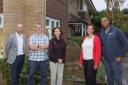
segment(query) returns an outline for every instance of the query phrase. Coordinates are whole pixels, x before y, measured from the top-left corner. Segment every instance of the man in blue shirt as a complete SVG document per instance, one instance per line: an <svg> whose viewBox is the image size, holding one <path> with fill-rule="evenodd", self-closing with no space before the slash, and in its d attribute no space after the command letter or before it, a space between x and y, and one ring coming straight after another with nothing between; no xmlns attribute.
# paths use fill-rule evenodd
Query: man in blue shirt
<svg viewBox="0 0 128 85"><path fill-rule="evenodd" d="M107 77L107 81L108 85L115 85L116 82L116 85L123 85L122 82L122 56L123 58L128 48L128 39L127 41L126 37L123 32L119 29L115 27L110 25L110 22L108 18L107 17L103 17L101 20L101 24L102 26L100 34L102 43L103 56L105 67Z"/></svg>
<svg viewBox="0 0 128 85"><path fill-rule="evenodd" d="M37 23L35 29L34 28L34 33L30 36L29 41L29 60L28 58L29 62L29 69L28 80L27 85L34 85L34 77L35 71L39 69L41 78L40 81L40 85L45 85L46 75L46 74L48 67L48 55L47 50L48 52L49 41L48 36L46 36L43 32L44 28L43 30L42 25L41 23Z"/></svg>

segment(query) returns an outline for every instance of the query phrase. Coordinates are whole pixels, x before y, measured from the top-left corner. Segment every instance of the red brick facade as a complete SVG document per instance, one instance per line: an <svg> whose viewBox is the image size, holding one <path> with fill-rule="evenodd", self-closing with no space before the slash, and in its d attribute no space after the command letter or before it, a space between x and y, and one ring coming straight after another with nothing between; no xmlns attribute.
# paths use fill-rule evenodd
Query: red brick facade
<svg viewBox="0 0 128 85"><path fill-rule="evenodd" d="M46 0L46 13L47 17L49 17L60 20L61 22L60 27L61 25L62 31L63 29L65 39L67 40L69 32L68 29L68 0Z"/></svg>
<svg viewBox="0 0 128 85"><path fill-rule="evenodd" d="M0 0L0 13L3 13L3 0Z"/></svg>

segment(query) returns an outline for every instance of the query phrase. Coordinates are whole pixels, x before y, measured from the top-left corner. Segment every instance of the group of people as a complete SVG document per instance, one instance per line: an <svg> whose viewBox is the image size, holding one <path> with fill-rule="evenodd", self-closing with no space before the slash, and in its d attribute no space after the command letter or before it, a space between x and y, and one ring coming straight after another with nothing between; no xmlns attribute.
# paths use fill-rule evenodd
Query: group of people
<svg viewBox="0 0 128 85"><path fill-rule="evenodd" d="M97 71L99 67L100 60L102 55L102 59L105 66L105 71L107 78L107 85L123 85L122 78L122 59L125 55L125 54L128 49L128 41L124 33L119 29L118 28L111 25L109 19L107 17L103 17L101 20L101 25L102 27L99 36L95 35L94 34L94 25L91 25L93 24L87 26L87 35L84 37L82 45L82 49L81 51L79 60L80 68L84 68L84 72L86 81L86 85L96 85L96 77Z"/></svg>
<svg viewBox="0 0 128 85"><path fill-rule="evenodd" d="M48 50L49 48L50 60L51 78L51 85L62 85L63 75L64 64L66 55L66 45L64 39L61 37L63 33L62 34L62 30L58 27L54 28L52 33L53 33L54 38L49 41L48 36L47 37L44 33L44 30L41 23L37 23L34 29L34 33L29 37L28 43L26 43L25 35L23 33L23 25L21 24L17 24L16 31L17 32L11 35L10 36L7 41L6 44L5 50L7 58L7 64L8 62L11 68L11 85L19 85L19 80L20 76L23 66L25 58L25 48L28 47L29 51L29 56L28 60L29 64L29 71L27 81L27 85L34 85L34 75L37 70L41 71L40 72L40 77L41 75L40 81L40 85L45 85L46 77L47 72L49 63L48 56Z"/></svg>
<svg viewBox="0 0 128 85"><path fill-rule="evenodd" d="M64 34L63 33L60 27L57 27L53 28L52 33L53 37L50 41L48 37L48 36L44 34L44 30L41 23L37 23L34 29L34 33L29 37L28 42L29 43L26 43L26 39L24 34L23 33L23 25L21 24L17 24L16 31L14 34L10 35L6 43L5 50L5 51L7 58L7 63L9 63L11 67L11 85L19 85L19 80L22 70L25 58L25 52L26 46L29 50L29 55L28 59L29 65L28 71L29 70L27 81L27 85L34 85L34 75L37 70L39 70L41 78L40 79L40 85L45 85L46 77L49 64L50 64L51 78L51 85L62 85L63 80L63 76L64 66L66 55L66 45L64 40L62 36ZM119 85L123 85L122 82L122 59L124 56L128 47L128 41L125 36L123 32L119 29L111 25L109 20L106 16L101 19L101 24L102 26L100 34L99 33L100 37L94 34L95 28L93 24L89 24L87 27L87 35L83 38L83 42L81 46L82 48L80 53L79 64L80 68L84 68L85 79L86 81L86 85L96 85L96 77L97 71L99 67L101 56L104 56L102 57L105 67L105 69L107 77L107 84L110 85ZM48 51L50 56L49 58L48 56Z"/></svg>

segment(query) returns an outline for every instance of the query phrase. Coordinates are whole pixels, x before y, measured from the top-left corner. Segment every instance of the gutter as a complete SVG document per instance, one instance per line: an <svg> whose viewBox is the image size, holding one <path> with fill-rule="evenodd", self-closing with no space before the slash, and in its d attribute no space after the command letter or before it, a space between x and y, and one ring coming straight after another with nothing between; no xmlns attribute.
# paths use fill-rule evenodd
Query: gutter
<svg viewBox="0 0 128 85"><path fill-rule="evenodd" d="M88 0L95 13L96 16L98 13L92 1L93 0Z"/></svg>

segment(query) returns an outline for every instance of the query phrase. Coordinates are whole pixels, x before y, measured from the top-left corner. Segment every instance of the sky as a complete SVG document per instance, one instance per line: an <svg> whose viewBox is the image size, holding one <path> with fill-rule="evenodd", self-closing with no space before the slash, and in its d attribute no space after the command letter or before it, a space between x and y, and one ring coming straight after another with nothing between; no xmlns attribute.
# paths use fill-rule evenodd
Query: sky
<svg viewBox="0 0 128 85"><path fill-rule="evenodd" d="M98 11L102 11L102 10L106 9L106 5L105 0L92 0L94 4L94 5ZM121 9L126 8L128 8L128 0L126 0L125 4L122 6L121 5Z"/></svg>

